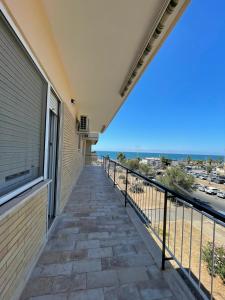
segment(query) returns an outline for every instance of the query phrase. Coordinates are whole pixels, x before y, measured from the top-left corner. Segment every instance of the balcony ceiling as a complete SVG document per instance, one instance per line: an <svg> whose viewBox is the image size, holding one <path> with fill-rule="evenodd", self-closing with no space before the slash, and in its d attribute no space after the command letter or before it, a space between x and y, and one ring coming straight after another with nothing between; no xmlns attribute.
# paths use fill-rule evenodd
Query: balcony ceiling
<svg viewBox="0 0 225 300"><path fill-rule="evenodd" d="M153 34L157 25L170 1L166 0L70 0L64 1L60 0L43 0L43 4L63 63L68 76L74 97L79 103L79 110L81 114L89 115L91 131L100 131L105 124L106 128L122 104L135 83L162 43L188 2L187 0L180 0L167 20L163 29L159 36L155 41L152 49L129 87L128 91L121 97L120 92L133 64L135 63L149 36Z"/></svg>

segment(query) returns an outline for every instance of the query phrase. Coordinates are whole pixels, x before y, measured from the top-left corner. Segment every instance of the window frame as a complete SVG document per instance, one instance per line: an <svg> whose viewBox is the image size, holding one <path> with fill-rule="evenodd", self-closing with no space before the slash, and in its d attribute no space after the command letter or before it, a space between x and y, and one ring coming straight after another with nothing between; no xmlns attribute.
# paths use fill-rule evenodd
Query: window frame
<svg viewBox="0 0 225 300"><path fill-rule="evenodd" d="M36 58L31 49L25 40L5 7L2 2L0 4L0 11L5 18L11 28L25 49L32 60L35 66L43 77L47 84L47 97L46 101L44 117L45 121L45 127L43 141L43 159L42 157L43 163L43 170L42 175L31 181L1 196L0 197L0 206L16 197L17 196L22 193L36 185L42 181L48 179L48 149L49 127L49 113L50 105L49 107L50 99L50 94L52 89L62 104L61 98L57 92L53 85L48 78L46 74L38 62Z"/></svg>

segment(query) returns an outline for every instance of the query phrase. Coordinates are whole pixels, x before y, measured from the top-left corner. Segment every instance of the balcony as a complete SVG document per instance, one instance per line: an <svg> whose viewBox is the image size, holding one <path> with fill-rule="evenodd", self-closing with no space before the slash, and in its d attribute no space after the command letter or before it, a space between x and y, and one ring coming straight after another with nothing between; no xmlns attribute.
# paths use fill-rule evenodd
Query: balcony
<svg viewBox="0 0 225 300"><path fill-rule="evenodd" d="M137 300L142 299L194 299L190 291L174 268L168 262L165 271L161 271L161 250L130 205L124 206L124 197L113 184L112 180L108 178L103 168L99 166L86 166L79 179L62 214L58 218L55 226L51 231L49 239L39 259L21 296L21 300L40 300L89 299L94 300L133 299Z"/></svg>

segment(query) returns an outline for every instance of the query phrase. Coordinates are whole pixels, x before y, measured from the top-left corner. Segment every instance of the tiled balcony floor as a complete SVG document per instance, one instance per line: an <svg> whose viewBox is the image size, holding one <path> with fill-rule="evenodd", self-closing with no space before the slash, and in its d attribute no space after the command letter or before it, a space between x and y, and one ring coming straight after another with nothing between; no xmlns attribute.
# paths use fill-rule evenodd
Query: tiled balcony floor
<svg viewBox="0 0 225 300"><path fill-rule="evenodd" d="M84 169L62 215L58 217L58 222L32 274L22 295L21 299L44 300L73 300L119 300L184 299L190 299L180 295L171 287L144 243L131 218L124 207L118 194L101 168L89 166Z"/></svg>

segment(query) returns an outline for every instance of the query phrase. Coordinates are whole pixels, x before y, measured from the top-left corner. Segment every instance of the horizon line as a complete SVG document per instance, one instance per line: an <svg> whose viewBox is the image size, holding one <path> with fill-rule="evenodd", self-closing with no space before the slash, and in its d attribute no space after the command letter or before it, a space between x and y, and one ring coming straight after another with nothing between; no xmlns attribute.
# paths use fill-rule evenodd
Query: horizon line
<svg viewBox="0 0 225 300"><path fill-rule="evenodd" d="M197 155L214 156L220 156L224 157L225 156L225 152L224 154L219 153L219 154L200 153L194 152L196 153L186 152L181 152L183 153L171 151L165 152L157 151L141 150L137 151L127 150L102 150L98 149L93 151L112 152L120 152L137 153L144 153L161 154L171 154L188 155Z"/></svg>

